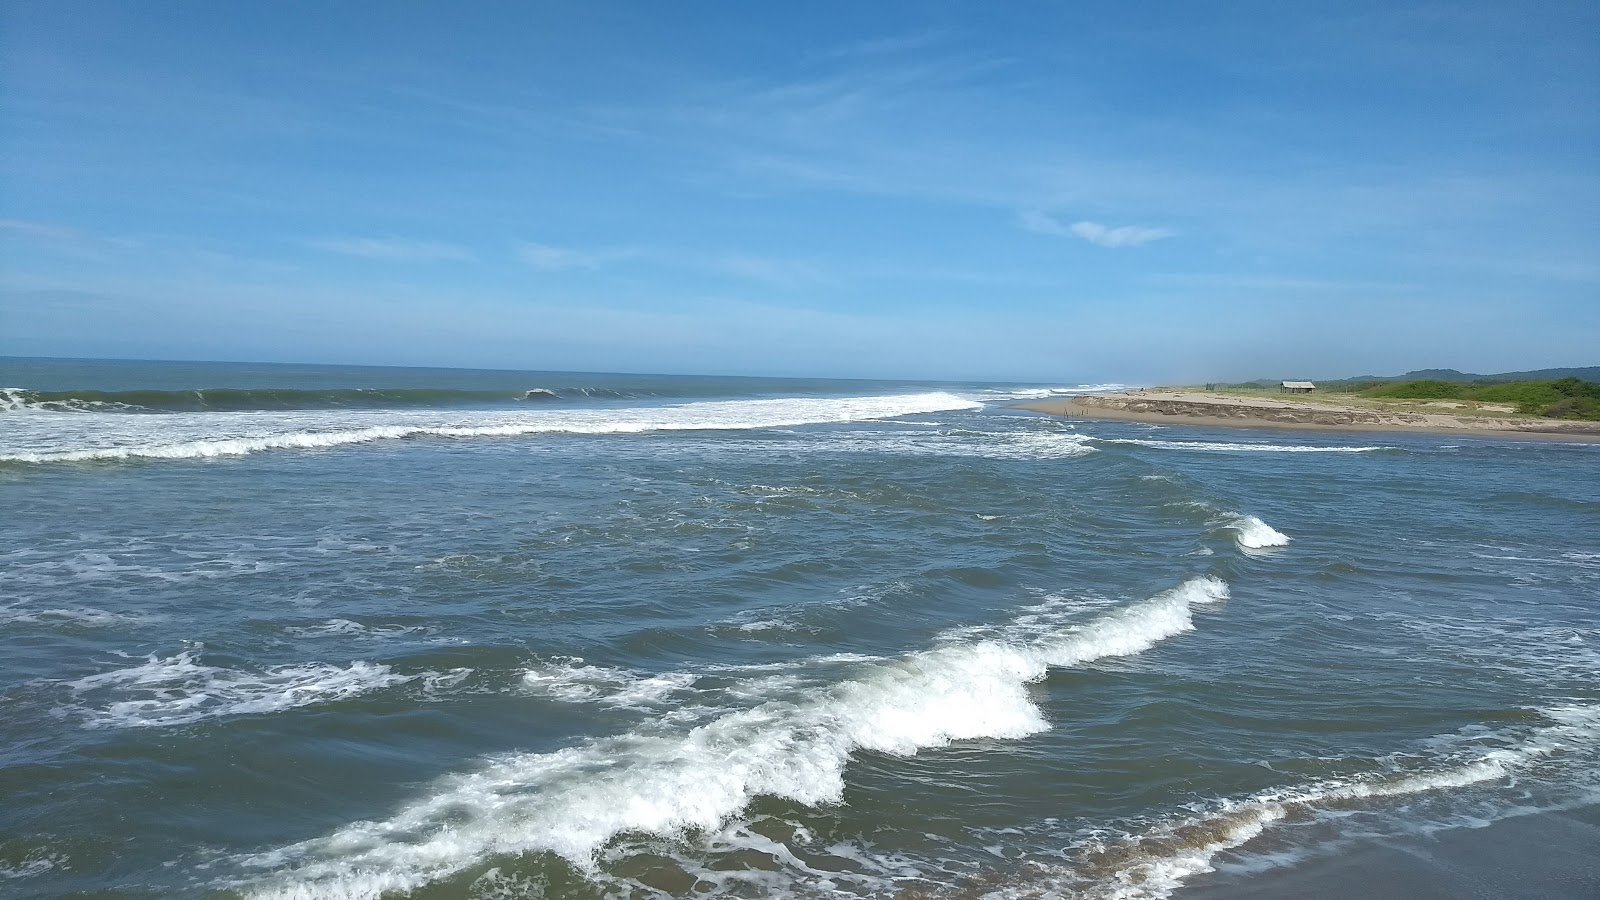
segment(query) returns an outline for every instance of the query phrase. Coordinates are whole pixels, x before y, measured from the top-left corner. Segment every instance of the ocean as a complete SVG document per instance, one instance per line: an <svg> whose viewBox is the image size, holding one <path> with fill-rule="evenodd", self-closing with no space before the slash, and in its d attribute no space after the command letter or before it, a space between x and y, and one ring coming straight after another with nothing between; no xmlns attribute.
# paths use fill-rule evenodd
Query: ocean
<svg viewBox="0 0 1600 900"><path fill-rule="evenodd" d="M1600 445L1423 435L1272 432L1062 420L1008 407L1090 386L898 382L0 359L0 894L13 897L1180 897L1202 873L1250 875L1396 842L1600 804Z"/></svg>

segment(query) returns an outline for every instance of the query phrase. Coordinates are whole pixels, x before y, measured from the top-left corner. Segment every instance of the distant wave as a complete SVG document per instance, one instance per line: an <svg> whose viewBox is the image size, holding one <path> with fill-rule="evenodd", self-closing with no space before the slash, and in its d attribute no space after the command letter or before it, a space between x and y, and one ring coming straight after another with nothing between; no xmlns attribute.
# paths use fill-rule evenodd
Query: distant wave
<svg viewBox="0 0 1600 900"><path fill-rule="evenodd" d="M676 406L611 409L581 409L481 419L482 424L462 424L416 420L354 428L336 428L338 420L329 420L327 428L305 429L303 417L277 421L250 419L246 424L257 431L274 426L294 428L274 433L176 440L173 433L142 434L113 446L82 446L0 452L0 462L40 463L136 459L192 459L234 456L279 449L318 449L383 440L430 436L454 438L503 437L543 434L634 434L661 431L754 429L848 422L978 407L978 403L947 393L933 393L842 398L792 398L688 403ZM195 427L208 430L209 416Z"/></svg>
<svg viewBox="0 0 1600 900"><path fill-rule="evenodd" d="M470 390L423 388L136 390L120 391L37 391L18 388L0 388L0 412L42 411L57 412L120 412L135 413L350 409L443 408L502 406L570 400L640 399L654 394L585 387L534 387L518 390Z"/></svg>
<svg viewBox="0 0 1600 900"><path fill-rule="evenodd" d="M983 399L994 401L1011 400L1037 400L1123 390L1127 386L1120 384L1109 383L1105 384L1046 387L995 388L986 390L977 396Z"/></svg>
<svg viewBox="0 0 1600 900"><path fill-rule="evenodd" d="M1037 607L985 639L959 638L931 649L860 664L856 676L818 689L803 701L771 700L676 734L631 733L549 753L513 754L437 784L436 792L384 820L352 823L327 836L239 860L245 867L276 870L234 886L249 896L374 898L436 882L494 855L548 850L592 872L597 851L619 833L637 832L667 835L693 829L716 830L758 796L776 796L812 806L840 801L845 767L856 750L907 756L957 740L1021 738L1050 728L1026 687L1052 669L1138 653L1192 628L1191 607L1227 598L1225 583L1201 576L1151 598L1074 625L1049 606ZM592 677L596 682L595 698L626 679L609 672L583 673L581 665L563 674L541 671L536 679L575 684Z"/></svg>

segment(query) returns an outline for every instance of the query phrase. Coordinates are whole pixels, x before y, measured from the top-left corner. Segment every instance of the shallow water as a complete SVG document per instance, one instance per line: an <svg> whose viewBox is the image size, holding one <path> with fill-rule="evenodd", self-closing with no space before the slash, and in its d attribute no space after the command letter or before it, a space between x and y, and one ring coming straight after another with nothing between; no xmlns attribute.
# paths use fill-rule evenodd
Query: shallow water
<svg viewBox="0 0 1600 900"><path fill-rule="evenodd" d="M1600 446L1387 434L1333 435L1070 422L1007 409L1040 386L59 362L0 360L0 509L0 894L283 897L732 896L1166 896L1198 871L1282 865L1368 837L1474 825L1526 811L1596 803L1600 690Z"/></svg>

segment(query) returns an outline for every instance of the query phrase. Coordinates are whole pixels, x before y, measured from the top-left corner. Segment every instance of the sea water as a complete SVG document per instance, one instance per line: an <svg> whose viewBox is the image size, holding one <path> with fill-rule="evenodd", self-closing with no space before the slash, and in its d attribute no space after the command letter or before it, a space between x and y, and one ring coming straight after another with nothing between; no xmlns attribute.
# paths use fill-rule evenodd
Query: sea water
<svg viewBox="0 0 1600 900"><path fill-rule="evenodd" d="M1600 801L1600 445L1484 438L1227 430L1060 420L1010 407L1087 386L874 382L9 359L0 364L0 893L7 896L440 897L1169 897L1197 872L1278 866L1382 836L1423 833Z"/></svg>

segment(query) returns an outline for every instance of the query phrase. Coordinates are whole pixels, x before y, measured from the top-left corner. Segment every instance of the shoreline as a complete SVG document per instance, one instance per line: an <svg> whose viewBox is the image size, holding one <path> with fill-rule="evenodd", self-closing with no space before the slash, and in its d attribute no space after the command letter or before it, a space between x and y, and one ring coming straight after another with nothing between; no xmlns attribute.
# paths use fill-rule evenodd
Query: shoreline
<svg viewBox="0 0 1600 900"><path fill-rule="evenodd" d="M1396 410L1379 410L1329 402L1268 398L1170 390L1141 390L1087 395L1014 404L1013 408L1063 417L1163 424L1339 433L1381 432L1491 437L1600 443L1600 423L1525 417L1510 418Z"/></svg>

